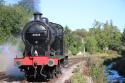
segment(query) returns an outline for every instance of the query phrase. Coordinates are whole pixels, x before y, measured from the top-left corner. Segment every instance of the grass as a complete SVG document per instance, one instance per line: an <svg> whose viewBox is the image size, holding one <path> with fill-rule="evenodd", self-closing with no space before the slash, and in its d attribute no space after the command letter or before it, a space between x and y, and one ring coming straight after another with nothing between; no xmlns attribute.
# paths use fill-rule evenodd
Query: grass
<svg viewBox="0 0 125 83"><path fill-rule="evenodd" d="M119 57L117 53L117 52L109 50L107 51L106 51L102 53L96 53L89 56L88 64L89 66L89 71L90 75L92 78L94 82L95 83L107 83L106 77L105 77L104 73L104 69L105 67L104 62L107 60L111 60L115 58Z"/></svg>
<svg viewBox="0 0 125 83"><path fill-rule="evenodd" d="M107 83L106 80L106 79L103 72L104 70L103 62L104 60L100 58L102 57L95 56L91 55L93 56L87 57L89 58L85 61L87 61L87 65L86 65L88 68L88 72L87 70L89 77L91 77L94 83ZM71 79L71 83L87 83L82 74L84 73L80 72L80 69L84 67L79 67L79 70L76 72L74 74Z"/></svg>
<svg viewBox="0 0 125 83"><path fill-rule="evenodd" d="M86 83L81 72L80 71L81 67L79 66L76 70L71 78L71 83Z"/></svg>
<svg viewBox="0 0 125 83"><path fill-rule="evenodd" d="M86 83L81 73L79 72L78 72L74 73L74 74L71 78L71 83Z"/></svg>
<svg viewBox="0 0 125 83"><path fill-rule="evenodd" d="M89 74L92 78L94 83L107 83L106 80L105 75L104 77L104 72L103 59L99 58L101 57L94 56L92 57L90 57L89 60L88 64L89 68Z"/></svg>
<svg viewBox="0 0 125 83"><path fill-rule="evenodd" d="M106 78L104 74L104 70L105 66L104 63L106 60L110 60L111 58L111 60L115 58L119 57L117 53L113 51L112 51L108 50L110 51L106 51L102 53L86 54L88 55L88 59L85 61L87 61L87 65L89 74L89 77L91 77L93 81L93 83L107 83L107 82ZM83 76L80 71L78 71L75 73L74 74L71 79L71 83L87 83L83 77ZM125 63L125 60L124 61Z"/></svg>

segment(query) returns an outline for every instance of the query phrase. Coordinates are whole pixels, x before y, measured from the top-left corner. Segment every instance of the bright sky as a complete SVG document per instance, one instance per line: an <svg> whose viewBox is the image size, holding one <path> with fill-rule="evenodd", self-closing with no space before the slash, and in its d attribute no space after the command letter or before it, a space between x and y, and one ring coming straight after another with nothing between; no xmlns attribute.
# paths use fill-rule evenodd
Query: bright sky
<svg viewBox="0 0 125 83"><path fill-rule="evenodd" d="M66 25L73 30L80 28L84 28L87 29L91 28L94 21L95 20L97 20L101 22L106 22L106 20L112 20L114 25L117 25L120 30L122 31L125 27L125 0L42 0L42 5L41 3L42 8L42 12L45 17L49 18L50 21L58 23L64 26ZM5 0L10 3L14 3L18 0Z"/></svg>

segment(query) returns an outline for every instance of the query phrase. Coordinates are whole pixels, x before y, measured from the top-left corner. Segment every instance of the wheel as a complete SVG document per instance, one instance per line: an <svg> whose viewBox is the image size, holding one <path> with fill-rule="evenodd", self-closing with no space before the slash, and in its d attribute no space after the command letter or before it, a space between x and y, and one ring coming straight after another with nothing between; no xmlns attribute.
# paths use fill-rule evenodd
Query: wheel
<svg viewBox="0 0 125 83"><path fill-rule="evenodd" d="M58 78L58 74L56 68L56 66L55 66L52 72L53 72L53 78L56 78L54 77Z"/></svg>
<svg viewBox="0 0 125 83"><path fill-rule="evenodd" d="M54 72L55 77L58 78L59 73L60 74L58 66L56 66Z"/></svg>
<svg viewBox="0 0 125 83"><path fill-rule="evenodd" d="M32 82L36 80L35 79L34 76L26 76L26 78L28 82Z"/></svg>
<svg viewBox="0 0 125 83"><path fill-rule="evenodd" d="M49 69L48 74L49 79L53 79L53 70L51 69Z"/></svg>
<svg viewBox="0 0 125 83"><path fill-rule="evenodd" d="M67 55L64 59L64 65L68 65L69 61L68 63L68 57Z"/></svg>
<svg viewBox="0 0 125 83"><path fill-rule="evenodd" d="M58 65L56 68L57 75L58 74L62 74L61 65Z"/></svg>

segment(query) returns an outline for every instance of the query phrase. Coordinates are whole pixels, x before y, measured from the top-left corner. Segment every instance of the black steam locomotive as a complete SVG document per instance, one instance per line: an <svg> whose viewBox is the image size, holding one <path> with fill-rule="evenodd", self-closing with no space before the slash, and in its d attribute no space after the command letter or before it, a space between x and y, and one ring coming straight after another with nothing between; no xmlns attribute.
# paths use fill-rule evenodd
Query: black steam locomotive
<svg viewBox="0 0 125 83"><path fill-rule="evenodd" d="M25 45L25 49L23 55L25 57L21 58L15 58L14 60L14 64L19 67L20 70L24 72L26 77L28 81L31 81L31 79L42 79L43 77L46 78L53 78L53 76L57 76L60 72L61 74L61 67L64 67L68 62L68 56L65 56L64 53L64 43L63 36L64 38L63 27L60 25L55 23L49 22L47 18L44 17L43 18L41 13L34 13L34 20L26 24L22 32L22 40L23 40Z"/></svg>

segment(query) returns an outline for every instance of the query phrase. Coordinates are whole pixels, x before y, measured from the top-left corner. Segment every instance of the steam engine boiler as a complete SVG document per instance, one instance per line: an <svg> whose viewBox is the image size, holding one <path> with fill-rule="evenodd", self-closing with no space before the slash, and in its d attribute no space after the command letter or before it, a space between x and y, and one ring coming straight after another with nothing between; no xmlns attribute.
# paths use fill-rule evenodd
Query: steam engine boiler
<svg viewBox="0 0 125 83"><path fill-rule="evenodd" d="M49 22L47 18L44 17L43 18L41 13L34 13L34 20L27 23L24 27L21 34L23 42L24 42L25 48L23 53L23 57L21 58L14 58L14 63L21 71L25 73L25 76L27 79L29 81L37 79L50 78L50 79L54 77L54 76L58 76L58 74L61 74L61 68L68 64L68 56L65 56L64 51L64 43L63 36L64 38L63 27L60 25L55 23Z"/></svg>

